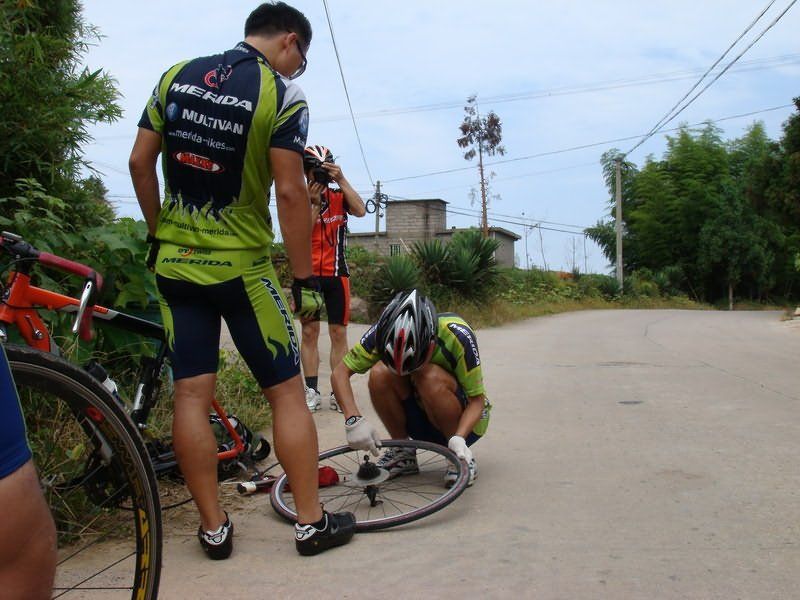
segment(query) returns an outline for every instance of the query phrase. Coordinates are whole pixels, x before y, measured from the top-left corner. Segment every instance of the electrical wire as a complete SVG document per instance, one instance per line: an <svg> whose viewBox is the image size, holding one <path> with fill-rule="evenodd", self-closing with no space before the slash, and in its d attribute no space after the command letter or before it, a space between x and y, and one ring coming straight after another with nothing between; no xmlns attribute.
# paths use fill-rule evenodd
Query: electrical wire
<svg viewBox="0 0 800 600"><path fill-rule="evenodd" d="M324 7L339 70L352 122L357 140L360 150L364 166L371 184L374 186L374 181L369 168L353 110L350 97L345 78L339 53L335 38L330 15L328 7L327 0L323 0Z"/></svg>
<svg viewBox="0 0 800 600"><path fill-rule="evenodd" d="M733 59L708 83L676 112L670 116L675 109L701 82L706 76L750 30L771 6L775 0L771 0L768 4L756 18L712 66L706 72L695 84L645 136L627 152L622 157L626 156L635 150L662 128L677 117L726 72L786 14L798 0L792 0L788 6L748 45Z"/></svg>
<svg viewBox="0 0 800 600"><path fill-rule="evenodd" d="M482 100L486 103L497 104L581 94L679 81L693 78L701 69L691 69L629 79L613 80L584 85L487 97ZM379 118L398 115L449 110L463 107L463 100L405 107L389 108L356 114L359 119L368 118ZM761 70L798 62L800 54L789 54L749 61L743 61L734 72L743 72ZM316 123L348 120L350 115L333 115L314 118Z"/></svg>
<svg viewBox="0 0 800 600"><path fill-rule="evenodd" d="M543 223L581 229L587 229L583 226L553 222L532 218L521 218L514 215L507 215L487 211L487 216L491 218L493 222L497 222L527 227L539 227ZM482 211L463 207L447 207L441 208L434 205L430 205L429 209L435 212L444 212L447 214L451 214L478 218L482 215ZM583 231L577 232L554 228L544 227L540 229L579 235L584 235ZM406 201L415 201L413 199L390 195L391 199ZM516 220L503 219L498 217L509 217Z"/></svg>
<svg viewBox="0 0 800 600"><path fill-rule="evenodd" d="M488 162L484 164L485 167L527 160L570 152L608 144L640 138L642 134L630 136L570 147L521 157ZM711 119L698 123L686 126L691 128L703 125L708 122L714 123L782 109L795 106L793 103L778 106L725 117L713 120ZM455 168L404 177L382 180L382 183L390 183L439 175L476 169L474 165L470 166ZM665 132L679 131L683 127L677 127L661 131Z"/></svg>

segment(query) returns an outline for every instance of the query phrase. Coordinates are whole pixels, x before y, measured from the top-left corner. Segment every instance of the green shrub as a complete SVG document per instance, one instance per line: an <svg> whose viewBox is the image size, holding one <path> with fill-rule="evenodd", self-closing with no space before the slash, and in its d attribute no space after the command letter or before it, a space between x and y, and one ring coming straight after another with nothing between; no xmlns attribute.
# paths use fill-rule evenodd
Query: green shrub
<svg viewBox="0 0 800 600"><path fill-rule="evenodd" d="M423 277L428 284L440 284L447 285L450 281L452 277L452 268L450 251L448 246L442 243L439 239L417 242L413 245L412 254L420 269Z"/></svg>
<svg viewBox="0 0 800 600"><path fill-rule="evenodd" d="M372 289L370 300L373 306L384 306L397 292L418 287L420 280L420 272L415 262L408 255L398 255L391 257L379 267L377 276Z"/></svg>

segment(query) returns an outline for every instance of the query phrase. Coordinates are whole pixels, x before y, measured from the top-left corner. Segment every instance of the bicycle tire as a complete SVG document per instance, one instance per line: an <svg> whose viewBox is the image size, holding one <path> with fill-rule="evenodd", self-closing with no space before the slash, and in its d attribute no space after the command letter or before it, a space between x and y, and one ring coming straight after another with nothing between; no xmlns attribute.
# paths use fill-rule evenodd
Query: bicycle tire
<svg viewBox="0 0 800 600"><path fill-rule="evenodd" d="M361 532L375 531L409 523L434 513L449 505L466 489L469 479L469 468L449 448L429 442L416 440L382 440L382 448L413 448L417 453L420 473L400 476L376 483L376 496L370 499L364 481L355 481L355 472L368 452L354 450L348 446L340 446L321 453L318 458L321 465L335 468L340 481L332 486L320 488L320 500L330 512L352 511L356 518L356 531ZM286 475L282 473L269 492L272 508L285 519L292 522L296 521L296 511ZM449 488L444 486L443 477L449 466L457 472L455 483ZM379 495L384 510L374 510L373 502ZM416 496L423 505L411 507L411 500ZM371 506L366 506L364 496Z"/></svg>
<svg viewBox="0 0 800 600"><path fill-rule="evenodd" d="M7 345L6 351L25 415L28 436L44 493L56 523L60 550L53 598L74 592L103 590L103 598L125 597L129 588L131 600L157 598L160 579L162 547L162 530L159 497L153 468L141 438L124 410L100 383L83 370L59 357L26 347Z"/></svg>

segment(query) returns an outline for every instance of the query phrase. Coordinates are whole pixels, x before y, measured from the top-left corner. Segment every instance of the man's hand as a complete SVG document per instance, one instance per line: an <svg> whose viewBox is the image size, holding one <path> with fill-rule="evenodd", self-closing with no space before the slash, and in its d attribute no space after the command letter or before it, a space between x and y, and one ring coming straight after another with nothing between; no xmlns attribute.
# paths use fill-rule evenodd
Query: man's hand
<svg viewBox="0 0 800 600"><path fill-rule="evenodd" d="M149 246L146 262L146 268L152 272L155 272L155 267L160 247L160 241L154 236L148 233L146 238L146 242Z"/></svg>
<svg viewBox="0 0 800 600"><path fill-rule="evenodd" d="M377 432L367 420L362 416L359 415L348 418L345 422L346 437L348 445L352 448L358 450L370 451L374 456L378 456L378 446L380 446L380 439Z"/></svg>
<svg viewBox="0 0 800 600"><path fill-rule="evenodd" d="M321 206L322 198L322 193L327 189L327 185L317 182L312 180L308 185L309 196L311 204L317 207Z"/></svg>
<svg viewBox="0 0 800 600"><path fill-rule="evenodd" d="M456 435L451 437L448 443L448 448L456 454L461 459L468 463L474 458L472 452L467 445L463 437Z"/></svg>
<svg viewBox="0 0 800 600"><path fill-rule="evenodd" d="M294 278L291 288L292 296L293 312L300 317L309 317L320 311L323 303L322 297L320 293L320 286L319 281L316 276L312 275L304 279Z"/></svg>
<svg viewBox="0 0 800 600"><path fill-rule="evenodd" d="M321 166L327 171L333 181L339 183L344 176L340 166L334 163L324 162Z"/></svg>

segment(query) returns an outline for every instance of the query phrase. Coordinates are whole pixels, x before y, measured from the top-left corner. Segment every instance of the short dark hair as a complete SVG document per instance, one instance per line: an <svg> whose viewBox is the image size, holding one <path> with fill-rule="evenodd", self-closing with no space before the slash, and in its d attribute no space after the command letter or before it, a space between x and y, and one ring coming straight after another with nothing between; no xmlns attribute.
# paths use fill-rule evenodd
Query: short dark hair
<svg viewBox="0 0 800 600"><path fill-rule="evenodd" d="M265 2L252 11L246 21L244 31L245 36L264 34L269 35L288 31L296 33L301 39L301 43L308 47L312 38L312 31L310 23L303 13L283 2Z"/></svg>

